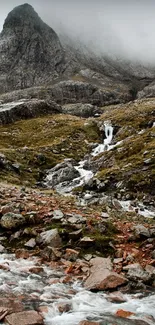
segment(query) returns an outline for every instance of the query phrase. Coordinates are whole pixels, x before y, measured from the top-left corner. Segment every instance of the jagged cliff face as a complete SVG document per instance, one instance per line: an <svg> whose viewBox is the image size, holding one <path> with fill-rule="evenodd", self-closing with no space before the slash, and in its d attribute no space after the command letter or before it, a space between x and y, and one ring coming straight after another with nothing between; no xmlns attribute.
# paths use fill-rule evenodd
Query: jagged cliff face
<svg viewBox="0 0 155 325"><path fill-rule="evenodd" d="M9 13L4 23L3 30L0 36L0 93L15 89L21 89L29 87L33 85L38 85L47 82L56 78L62 74L65 68L65 54L58 37L54 31L42 21L34 10L30 5L26 4L19 6Z"/></svg>

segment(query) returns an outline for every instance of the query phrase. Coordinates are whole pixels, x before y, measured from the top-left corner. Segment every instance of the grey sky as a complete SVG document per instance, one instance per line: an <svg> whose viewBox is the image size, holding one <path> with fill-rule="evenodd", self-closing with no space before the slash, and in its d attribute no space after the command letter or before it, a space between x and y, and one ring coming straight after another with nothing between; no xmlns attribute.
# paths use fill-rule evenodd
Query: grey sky
<svg viewBox="0 0 155 325"><path fill-rule="evenodd" d="M155 0L83 0L29 0L25 1L17 0L6 0L3 2L0 0L0 25L0 30L2 28L4 20L8 13L10 11L16 6L25 2L31 4L45 22L46 22L57 31L61 29L67 31L67 33L75 39L78 38L87 44L91 45L93 49L102 52L111 52L117 54L124 53L122 54L138 60L140 59L146 62L155 63Z"/></svg>

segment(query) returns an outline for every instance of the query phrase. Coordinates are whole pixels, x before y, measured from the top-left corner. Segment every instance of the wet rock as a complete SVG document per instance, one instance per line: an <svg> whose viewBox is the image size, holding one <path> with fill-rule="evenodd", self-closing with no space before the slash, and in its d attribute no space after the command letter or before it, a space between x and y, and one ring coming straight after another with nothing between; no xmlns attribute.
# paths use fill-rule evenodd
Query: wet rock
<svg viewBox="0 0 155 325"><path fill-rule="evenodd" d="M30 248L34 248L36 245L36 240L33 238L32 238L27 242L26 242L24 246Z"/></svg>
<svg viewBox="0 0 155 325"><path fill-rule="evenodd" d="M155 259L155 250L153 250L153 252L151 254L152 258Z"/></svg>
<svg viewBox="0 0 155 325"><path fill-rule="evenodd" d="M127 301L127 300L124 295L120 292L113 292L115 293L110 293L107 297L108 301L110 301L114 303L123 303Z"/></svg>
<svg viewBox="0 0 155 325"><path fill-rule="evenodd" d="M139 225L134 226L133 228L136 236L140 237L144 237L149 238L151 236L150 233L149 229L144 226L139 224Z"/></svg>
<svg viewBox="0 0 155 325"><path fill-rule="evenodd" d="M41 315L37 312L32 310L33 311L26 311L18 313L14 313L5 317L5 320L6 324L11 325L38 325L43 324L43 319Z"/></svg>
<svg viewBox="0 0 155 325"><path fill-rule="evenodd" d="M102 258L96 257L98 258L95 258L90 261L91 265L90 271L90 275L86 280L84 285L86 289L93 290L99 290L114 289L126 283L127 279L124 277L114 272L112 272L112 264L110 258Z"/></svg>
<svg viewBox="0 0 155 325"><path fill-rule="evenodd" d="M25 222L25 218L21 214L17 214L9 212L9 213L4 214L2 218L1 219L1 225L3 228L10 229L16 228L23 225Z"/></svg>
<svg viewBox="0 0 155 325"><path fill-rule="evenodd" d="M62 243L62 241L59 235L58 230L59 229L52 229L41 233L39 236L38 241L44 245L51 245L49 246L54 247L56 248L61 247Z"/></svg>
<svg viewBox="0 0 155 325"><path fill-rule="evenodd" d="M16 297L12 298L7 298L3 297L2 299L0 296L0 308L7 308L9 311L10 312L8 313L19 312L23 311L24 307L21 301L15 298Z"/></svg>
<svg viewBox="0 0 155 325"><path fill-rule="evenodd" d="M29 267L29 272L37 274L42 273L44 271L43 267L35 266L30 268Z"/></svg>
<svg viewBox="0 0 155 325"><path fill-rule="evenodd" d="M57 306L58 309L60 313L66 313L70 311L72 306L70 305L72 304L66 303L59 303Z"/></svg>

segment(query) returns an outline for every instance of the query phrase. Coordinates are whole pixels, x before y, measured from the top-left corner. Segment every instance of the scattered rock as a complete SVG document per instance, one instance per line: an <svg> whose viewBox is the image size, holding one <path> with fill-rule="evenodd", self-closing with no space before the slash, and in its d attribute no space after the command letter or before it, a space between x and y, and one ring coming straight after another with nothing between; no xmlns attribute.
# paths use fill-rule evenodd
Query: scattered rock
<svg viewBox="0 0 155 325"><path fill-rule="evenodd" d="M53 218L51 219L56 220L61 220L64 216L63 212L60 210L54 210L53 213Z"/></svg>
<svg viewBox="0 0 155 325"><path fill-rule="evenodd" d="M132 281L136 281L137 282L139 280L144 282L145 283L149 282L151 278L150 274L143 269L139 263L134 263L136 264L131 264L127 266L123 267L124 272L125 271L128 271L127 275L128 279Z"/></svg>

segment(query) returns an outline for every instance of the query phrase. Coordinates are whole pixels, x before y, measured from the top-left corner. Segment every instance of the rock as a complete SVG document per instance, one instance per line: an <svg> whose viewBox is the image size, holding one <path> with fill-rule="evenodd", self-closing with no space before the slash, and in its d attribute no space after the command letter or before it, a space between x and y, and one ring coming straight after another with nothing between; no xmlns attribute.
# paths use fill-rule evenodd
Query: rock
<svg viewBox="0 0 155 325"><path fill-rule="evenodd" d="M58 309L60 313L66 313L70 311L72 306L70 305L72 304L66 303L59 303L57 306Z"/></svg>
<svg viewBox="0 0 155 325"><path fill-rule="evenodd" d="M29 311L25 311L18 313L14 313L5 317L5 322L9 325L37 325L44 324L42 316L37 312L33 310Z"/></svg>
<svg viewBox="0 0 155 325"><path fill-rule="evenodd" d="M68 214L67 217L69 217L67 221L72 224L76 224L85 223L86 222L86 218L78 214L73 214L69 216Z"/></svg>
<svg viewBox="0 0 155 325"><path fill-rule="evenodd" d="M61 251L60 251L57 249L53 247L47 246L42 252L41 250L41 254L42 258L46 260L47 261L56 261L60 259L62 255Z"/></svg>
<svg viewBox="0 0 155 325"><path fill-rule="evenodd" d="M63 212L60 210L54 210L53 213L53 218L51 219L56 220L61 220L64 216Z"/></svg>
<svg viewBox="0 0 155 325"><path fill-rule="evenodd" d="M24 246L28 247L29 248L34 248L36 245L36 240L33 238L32 238L27 242L26 242Z"/></svg>
<svg viewBox="0 0 155 325"><path fill-rule="evenodd" d="M0 244L0 253L4 253L5 251L5 247L4 246Z"/></svg>
<svg viewBox="0 0 155 325"><path fill-rule="evenodd" d="M82 321L78 324L81 325L99 325L102 323L98 322L94 322L85 320L83 321Z"/></svg>
<svg viewBox="0 0 155 325"><path fill-rule="evenodd" d="M83 237L80 241L79 245L82 247L89 247L93 245L95 241L95 239L88 237Z"/></svg>
<svg viewBox="0 0 155 325"><path fill-rule="evenodd" d="M68 248L67 247L66 252L64 256L65 259L71 261L76 261L79 255L79 251L78 251L71 249Z"/></svg>
<svg viewBox="0 0 155 325"><path fill-rule="evenodd" d="M24 307L21 301L15 298L8 298L2 297L4 298L0 298L0 308L5 309L5 308L9 310L8 314L9 312L9 314L15 312L19 312L23 311Z"/></svg>
<svg viewBox="0 0 155 325"><path fill-rule="evenodd" d="M155 249L151 254L152 258L155 259Z"/></svg>
<svg viewBox="0 0 155 325"><path fill-rule="evenodd" d="M149 229L142 225L137 225L133 227L134 231L136 236L140 237L144 237L149 238L151 236L150 233Z"/></svg>
<svg viewBox="0 0 155 325"><path fill-rule="evenodd" d="M92 254L86 254L85 256L84 254L84 259L89 262L93 257Z"/></svg>
<svg viewBox="0 0 155 325"><path fill-rule="evenodd" d="M56 248L61 247L62 243L62 242L57 229L52 229L41 233L39 236L39 242L45 245L51 245L49 246L54 247Z"/></svg>
<svg viewBox="0 0 155 325"><path fill-rule="evenodd" d="M105 212L102 212L101 215L102 218L107 218L105 219L109 218L109 214Z"/></svg>
<svg viewBox="0 0 155 325"><path fill-rule="evenodd" d="M0 321L2 321L5 317L5 316L9 314L9 309L4 307L0 307Z"/></svg>
<svg viewBox="0 0 155 325"><path fill-rule="evenodd" d="M29 267L29 272L37 274L42 273L44 271L43 267L35 266L30 268Z"/></svg>
<svg viewBox="0 0 155 325"><path fill-rule="evenodd" d="M60 113L61 111L61 107L54 102L50 101L51 102L48 102L44 100L34 99L30 99L32 100L27 100L15 102L11 102L6 104L1 105L0 110L0 124L7 124L22 119L32 118L40 116L47 114ZM19 173L21 167L16 164L14 164L10 166L13 170Z"/></svg>
<svg viewBox="0 0 155 325"><path fill-rule="evenodd" d="M56 165L55 167L48 171L48 173L45 179L45 182L46 186L54 188L53 187L57 186L55 185L59 185L64 182L68 182L68 186L70 184L70 180L71 181L75 178L79 177L80 175L78 171L73 166L71 161L67 161Z"/></svg>
<svg viewBox="0 0 155 325"><path fill-rule="evenodd" d="M73 241L77 241L82 235L82 229L79 229L79 230L69 233L69 238L73 240Z"/></svg>
<svg viewBox="0 0 155 325"><path fill-rule="evenodd" d="M25 222L25 218L21 214L17 214L9 212L9 213L4 214L1 219L1 225L3 228L10 229L16 228L23 225Z"/></svg>
<svg viewBox="0 0 155 325"><path fill-rule="evenodd" d="M98 107L91 104L74 103L76 104L72 104L64 105L62 108L62 113L67 114L78 116L86 118L94 116L98 113L100 114L101 110Z"/></svg>
<svg viewBox="0 0 155 325"><path fill-rule="evenodd" d="M143 269L139 263L134 263L136 264L131 264L127 266L123 267L124 272L125 271L128 271L127 275L128 279L132 281L136 281L137 282L139 280L144 282L145 283L149 282L151 279L151 278L150 274Z"/></svg>
<svg viewBox="0 0 155 325"><path fill-rule="evenodd" d="M0 85L0 92L6 92L15 89L29 88L35 85L39 85L56 78L61 75L65 68L65 54L58 37L54 31L46 24L42 21L34 10L30 4L23 4L15 8L10 12L5 20L2 32L0 36L0 72L1 76Z"/></svg>
<svg viewBox="0 0 155 325"><path fill-rule="evenodd" d="M127 301L127 300L124 295L120 292L113 292L115 293L110 293L107 297L108 301L110 301L114 303L123 303Z"/></svg>
<svg viewBox="0 0 155 325"><path fill-rule="evenodd" d="M90 271L90 275L86 280L84 285L86 289L93 290L99 290L114 289L126 283L127 279L124 277L114 272L112 272L112 264L110 258L102 258L96 257L98 258L95 258L90 261L91 265Z"/></svg>

